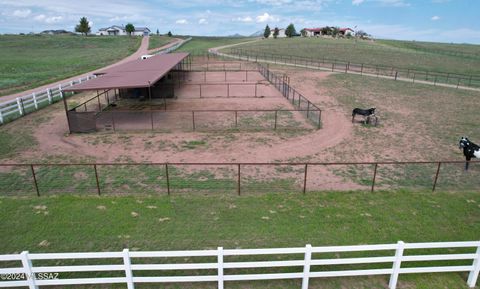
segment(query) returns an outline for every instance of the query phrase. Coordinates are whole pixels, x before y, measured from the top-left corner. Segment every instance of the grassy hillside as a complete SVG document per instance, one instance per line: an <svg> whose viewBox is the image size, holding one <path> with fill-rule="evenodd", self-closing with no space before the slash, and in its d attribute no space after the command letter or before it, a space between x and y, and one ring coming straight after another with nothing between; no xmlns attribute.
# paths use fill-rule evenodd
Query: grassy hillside
<svg viewBox="0 0 480 289"><path fill-rule="evenodd" d="M194 36L193 39L179 49L178 51L193 52L206 52L210 48L226 45L244 42L254 40L253 38L245 38L223 37L200 37Z"/></svg>
<svg viewBox="0 0 480 289"><path fill-rule="evenodd" d="M11 253L26 250L32 252L99 251L121 250L126 247L135 250L211 249L221 245L227 248L250 248L303 246L309 243L315 246L389 243L401 240L407 242L475 240L479 239L480 224L479 195L475 193L411 193L405 192L345 193L278 194L245 197L211 196L192 195L171 197L164 196L111 197L65 196L33 198L0 198L0 217L2 221L0 232L1 253ZM426 274L400 277L401 288L466 288L466 282L461 274ZM388 282L388 276L372 277L320 279L312 284L311 288L384 288ZM241 283L231 284L232 288L292 288L296 281L282 281L279 285L274 282L256 283L252 286L236 287ZM199 284L194 288L211 288L210 284ZM336 257L344 257L349 255L340 253ZM344 286L337 286L340 281Z"/></svg>
<svg viewBox="0 0 480 289"><path fill-rule="evenodd" d="M0 40L0 95L7 95L73 76L96 69L115 62L131 54L137 50L141 41L141 37L112 37L104 36L100 37L64 36L50 36L30 35L26 36L14 35L1 35Z"/></svg>
<svg viewBox="0 0 480 289"><path fill-rule="evenodd" d="M164 36L151 35L149 39L149 45L148 49L153 49L161 47L165 45L174 40L174 39L170 37Z"/></svg>
<svg viewBox="0 0 480 289"><path fill-rule="evenodd" d="M417 42L386 40L372 41L363 41L351 39L305 38L295 38L291 39L268 39L236 47L249 50L258 54L280 54L333 60L378 65L393 66L399 68L426 70L430 71L480 75L480 46L476 45Z"/></svg>

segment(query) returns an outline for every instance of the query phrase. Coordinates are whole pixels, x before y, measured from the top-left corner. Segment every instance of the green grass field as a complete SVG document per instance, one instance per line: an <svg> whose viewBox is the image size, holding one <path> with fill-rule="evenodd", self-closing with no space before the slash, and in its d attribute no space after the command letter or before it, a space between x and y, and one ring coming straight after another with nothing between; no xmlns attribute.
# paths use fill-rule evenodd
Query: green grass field
<svg viewBox="0 0 480 289"><path fill-rule="evenodd" d="M452 73L480 75L480 45L450 44L385 40L379 40L374 42L368 41L349 39L307 38L298 38L286 39L264 39L255 43L240 45L235 48L248 49L252 53L289 55L313 58L322 60L324 58L330 60L377 65L392 66L398 68L424 70L435 72L448 72Z"/></svg>
<svg viewBox="0 0 480 289"><path fill-rule="evenodd" d="M149 38L149 45L148 49L152 49L161 47L165 45L174 40L173 38L167 36L163 36L151 35Z"/></svg>
<svg viewBox="0 0 480 289"><path fill-rule="evenodd" d="M209 48L244 42L254 40L253 38L245 38L223 37L204 37L192 36L194 38L177 50L179 52L203 52L201 53L207 52Z"/></svg>
<svg viewBox="0 0 480 289"><path fill-rule="evenodd" d="M141 41L141 37L111 37L105 36L99 37L93 36L89 37L75 36L52 36L34 35L30 36L2 35L0 39L0 95L6 95L25 90L90 71L115 62L131 54L137 50Z"/></svg>
<svg viewBox="0 0 480 289"><path fill-rule="evenodd" d="M407 242L475 240L479 238L480 198L477 193L412 193L401 191L368 193L357 192L293 194L272 194L248 197L206 196L196 195L167 197L163 196L152 197L144 196L113 197L61 196L35 198L0 198L0 217L2 221L0 240L0 253L11 253L26 250L33 252L110 251L117 251L127 247L133 250L170 250L211 249L220 246L227 248L257 248L303 246L308 243L314 246L390 243L400 240ZM420 274L413 276L402 276L400 280L401 288L466 288L465 276L460 274ZM385 288L388 277L362 278L344 278L324 279L312 283L312 288L340 288L338 284L344 284L345 288ZM293 281L254 283L256 288L276 288L271 286L292 287ZM340 253L335 257L348 256ZM210 288L206 285L195 288Z"/></svg>

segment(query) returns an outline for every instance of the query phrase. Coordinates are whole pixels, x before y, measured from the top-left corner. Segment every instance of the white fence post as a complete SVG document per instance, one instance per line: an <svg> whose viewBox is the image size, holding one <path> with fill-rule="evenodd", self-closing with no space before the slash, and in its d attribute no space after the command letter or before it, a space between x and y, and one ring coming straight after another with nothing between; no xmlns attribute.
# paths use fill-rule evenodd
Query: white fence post
<svg viewBox="0 0 480 289"><path fill-rule="evenodd" d="M36 109L38 109L38 106L35 92L33 92L32 95L33 100L35 108Z"/></svg>
<svg viewBox="0 0 480 289"><path fill-rule="evenodd" d="M218 254L217 253L218 267L218 289L224 289L224 278L223 259L223 247L219 247L217 248Z"/></svg>
<svg viewBox="0 0 480 289"><path fill-rule="evenodd" d="M20 98L16 98L18 110L20 115L23 115L24 114L24 110L23 112L21 101Z"/></svg>
<svg viewBox="0 0 480 289"><path fill-rule="evenodd" d="M0 108L0 123L3 124L4 122L2 111L2 108Z"/></svg>
<svg viewBox="0 0 480 289"><path fill-rule="evenodd" d="M64 99L62 98L64 97L62 89L60 87L59 92L60 98Z"/></svg>
<svg viewBox="0 0 480 289"><path fill-rule="evenodd" d="M35 277L33 273L32 272L32 265L31 261L28 256L28 251L23 251L21 254L21 259L25 274L26 279L28 283L29 289L38 289L38 286L36 286L35 281Z"/></svg>
<svg viewBox="0 0 480 289"><path fill-rule="evenodd" d="M480 268L480 245L477 249L476 254L476 256L473 263L473 267L472 271L470 271L468 278L467 285L471 288L475 287L479 274Z"/></svg>
<svg viewBox="0 0 480 289"><path fill-rule="evenodd" d="M79 83L82 83L82 78L80 76L79 81Z"/></svg>
<svg viewBox="0 0 480 289"><path fill-rule="evenodd" d="M389 284L389 288L391 289L395 289L397 284L400 269L402 260L405 243L402 241L398 241L397 246L395 257L395 262L394 260L393 265L392 272Z"/></svg>
<svg viewBox="0 0 480 289"><path fill-rule="evenodd" d="M305 250L305 254L304 261L305 259L303 274L302 285L302 289L308 289L309 283L310 267L311 263L312 247L310 244L307 244Z"/></svg>
<svg viewBox="0 0 480 289"><path fill-rule="evenodd" d="M72 81L74 80L70 81L70 86L73 86L74 85L74 81Z"/></svg>
<svg viewBox="0 0 480 289"><path fill-rule="evenodd" d="M123 252L123 259L125 268L125 272L127 287L129 289L134 289L133 276L131 268L131 262L129 254L129 249L124 249Z"/></svg>
<svg viewBox="0 0 480 289"><path fill-rule="evenodd" d="M52 94L50 88L47 88L46 90L49 103L51 104L52 102Z"/></svg>

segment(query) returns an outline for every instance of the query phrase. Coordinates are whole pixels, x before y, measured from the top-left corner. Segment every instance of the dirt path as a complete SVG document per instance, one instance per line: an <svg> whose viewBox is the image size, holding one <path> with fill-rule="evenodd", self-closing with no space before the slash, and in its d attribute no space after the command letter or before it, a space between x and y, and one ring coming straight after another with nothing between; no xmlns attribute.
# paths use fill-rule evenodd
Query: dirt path
<svg viewBox="0 0 480 289"><path fill-rule="evenodd" d="M72 80L76 80L81 77L85 77L97 71L103 70L109 68L137 59L142 55L150 53L154 51L165 49L175 44L182 39L176 39L172 42L166 45L156 49L148 50L149 44L149 37L143 37L141 44L137 51L129 56L113 64L83 74L68 78L52 83L41 86L36 88L21 92L10 95L0 97L0 101L5 101L36 92L40 90L44 90L50 87L58 86L59 84L71 81Z"/></svg>

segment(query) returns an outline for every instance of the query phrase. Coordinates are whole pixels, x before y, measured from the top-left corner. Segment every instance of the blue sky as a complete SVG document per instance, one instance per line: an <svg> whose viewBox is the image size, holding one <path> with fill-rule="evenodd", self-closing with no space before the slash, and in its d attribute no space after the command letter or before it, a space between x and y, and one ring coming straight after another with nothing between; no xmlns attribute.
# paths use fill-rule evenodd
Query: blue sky
<svg viewBox="0 0 480 289"><path fill-rule="evenodd" d="M84 0L80 1L66 0L0 0L0 33L38 32L48 29L62 29L73 30L80 17L86 16L92 24L92 32L96 32L99 28L117 24L132 23L136 26L148 26L153 32L158 28L162 34L171 31L176 34L204 35L223 36L237 33L247 35L264 29L265 25L284 27L292 22L298 30L307 27L319 27L327 25L361 29L379 38L469 43L480 44L480 23L479 19L480 1L476 0L303 0L299 1L287 0L209 0L175 1L152 0L136 1L112 0Z"/></svg>

